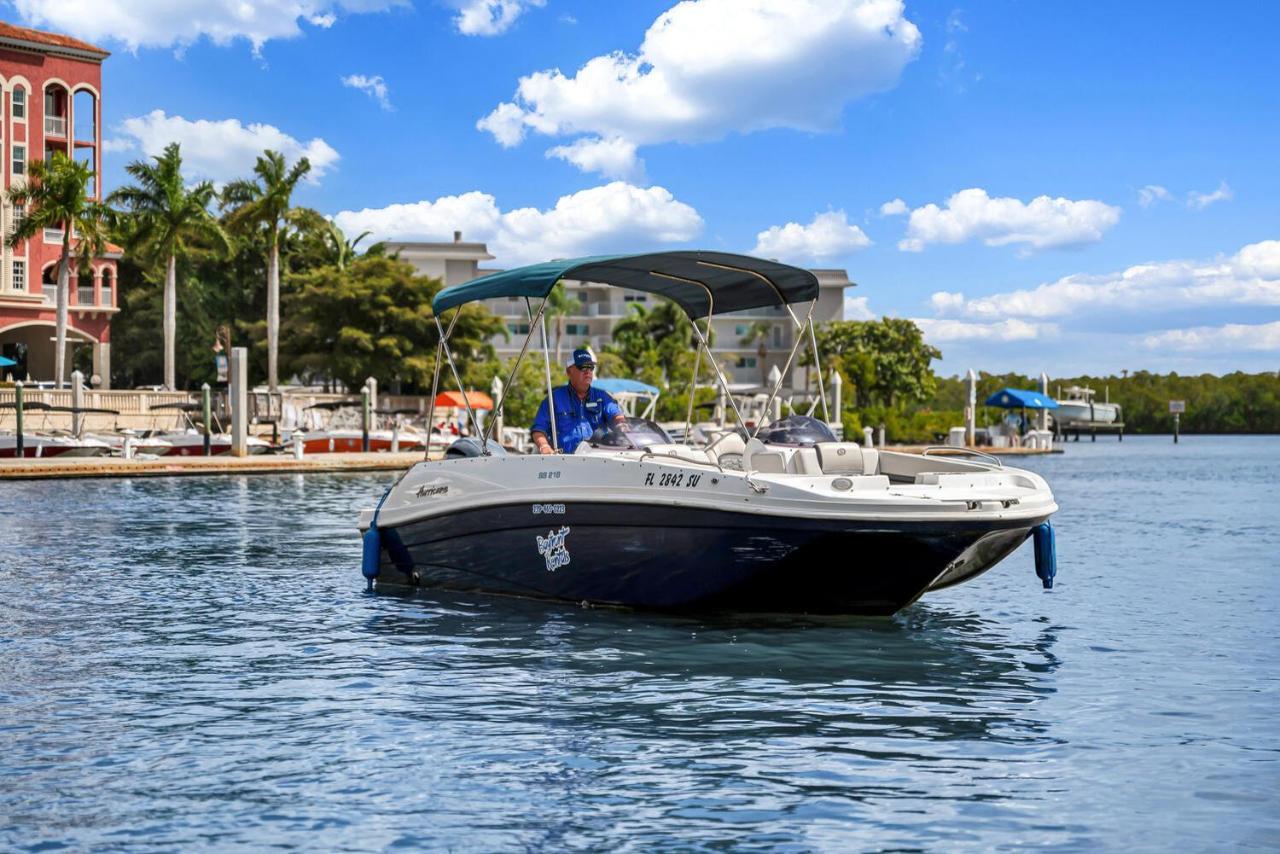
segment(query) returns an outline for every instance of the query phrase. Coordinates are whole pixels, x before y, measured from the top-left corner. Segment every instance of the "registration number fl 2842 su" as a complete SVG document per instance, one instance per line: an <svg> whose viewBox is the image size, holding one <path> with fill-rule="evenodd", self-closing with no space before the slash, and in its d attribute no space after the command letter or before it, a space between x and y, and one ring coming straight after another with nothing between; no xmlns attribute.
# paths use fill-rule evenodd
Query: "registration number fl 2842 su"
<svg viewBox="0 0 1280 854"><path fill-rule="evenodd" d="M644 486L675 487L696 488L701 478L701 474L693 474L666 472L666 473L650 472L645 475Z"/></svg>

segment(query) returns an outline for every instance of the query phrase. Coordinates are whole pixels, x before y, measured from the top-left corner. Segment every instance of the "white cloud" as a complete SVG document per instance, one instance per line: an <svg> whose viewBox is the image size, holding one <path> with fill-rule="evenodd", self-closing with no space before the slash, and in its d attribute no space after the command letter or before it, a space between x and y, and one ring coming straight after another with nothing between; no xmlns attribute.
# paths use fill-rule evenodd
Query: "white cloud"
<svg viewBox="0 0 1280 854"><path fill-rule="evenodd" d="M108 153L128 151L136 148L136 143L130 139L116 137L118 138L104 138L102 144L103 152Z"/></svg>
<svg viewBox="0 0 1280 854"><path fill-rule="evenodd" d="M336 12L357 13L382 11L400 4L404 0L13 0L18 12L25 23L67 34L93 42L119 42L132 51L144 47L184 47L206 37L216 44L225 45L239 39L250 41L256 53L267 40L297 37L300 33L299 20L320 27L330 27L336 20Z"/></svg>
<svg viewBox="0 0 1280 854"><path fill-rule="evenodd" d="M264 124L243 124L237 119L213 120L189 120L180 116L167 116L163 110L156 110L144 116L128 118L119 127L148 157L159 155L170 141L180 143L185 172L188 177L213 180L216 184L250 176L257 157L267 149L278 151L291 163L304 156L310 159L311 170L305 180L315 184L336 165L340 154L319 137L303 143L273 126Z"/></svg>
<svg viewBox="0 0 1280 854"><path fill-rule="evenodd" d="M1228 324L1217 327L1199 327L1177 330L1170 330L1146 336L1143 341L1145 347L1152 350L1165 349L1184 351L1232 352L1249 351L1267 351L1280 353L1280 321L1263 324Z"/></svg>
<svg viewBox="0 0 1280 854"><path fill-rule="evenodd" d="M904 66L917 56L921 40L917 27L904 18L901 0L688 0L664 12L649 28L637 54L617 52L589 59L571 78L558 70L539 71L519 79L514 101L501 104L476 124L505 146L518 144L528 130L548 136L590 135L605 139L622 138L637 146L672 141L694 142L716 139L729 133L782 127L814 131L836 127L845 103L895 85Z"/></svg>
<svg viewBox="0 0 1280 854"><path fill-rule="evenodd" d="M869 307L868 302L869 298L864 296L845 296L843 304L843 320L874 320L877 316Z"/></svg>
<svg viewBox="0 0 1280 854"><path fill-rule="evenodd" d="M383 78L379 75L369 76L352 74L341 78L342 84L347 87L357 89L364 92L371 97L375 99L384 110L390 111L394 109L390 103L388 95L388 89Z"/></svg>
<svg viewBox="0 0 1280 854"><path fill-rule="evenodd" d="M1224 180L1216 190L1210 193L1202 193L1193 191L1188 194L1188 206L1197 209L1203 209L1219 201L1229 200L1233 198L1233 191Z"/></svg>
<svg viewBox="0 0 1280 854"><path fill-rule="evenodd" d="M817 214L809 225L790 222L783 226L773 226L757 235L757 242L750 254L771 258L800 262L825 260L852 253L871 245L871 241L858 226L848 224L846 213L842 210Z"/></svg>
<svg viewBox="0 0 1280 854"><path fill-rule="evenodd" d="M1072 275L1037 287L967 300L960 294L938 292L930 299L936 311L982 319L1014 317L1033 318L1057 318L1090 312L1124 310L1137 312L1195 307L1231 305L1280 306L1280 239L1247 245L1233 256L1202 262L1176 260L1135 265L1117 273L1101 275Z"/></svg>
<svg viewBox="0 0 1280 854"><path fill-rule="evenodd" d="M1103 233L1118 222L1122 209L1094 200L1077 200L1040 196L1027 203L1008 197L992 198L982 188L970 188L956 193L947 200L945 210L932 203L913 210L909 218L907 237L897 244L904 251L920 252L928 244L941 243L956 244L980 238L987 246L1021 245L1024 251L1072 246L1101 240Z"/></svg>
<svg viewBox="0 0 1280 854"><path fill-rule="evenodd" d="M1013 318L988 323L943 319L918 318L913 320L921 329L926 340L933 344L949 342L974 340L994 342L1008 342L1034 340L1058 335L1058 327L1053 324L1032 323Z"/></svg>
<svg viewBox="0 0 1280 854"><path fill-rule="evenodd" d="M635 144L621 138L602 139L591 137L577 139L570 145L553 147L546 152L546 156L566 160L585 172L597 172L609 178L636 180L643 175L643 162L637 158Z"/></svg>
<svg viewBox="0 0 1280 854"><path fill-rule="evenodd" d="M545 0L461 0L454 21L458 31L466 35L493 36L506 32L526 9L545 6Z"/></svg>
<svg viewBox="0 0 1280 854"><path fill-rule="evenodd" d="M909 212L909 208L905 201L900 198L896 198L881 205L880 210L881 216L891 216L904 215Z"/></svg>
<svg viewBox="0 0 1280 854"><path fill-rule="evenodd" d="M1140 207L1146 208L1158 201L1168 201L1171 197L1170 192L1163 186L1151 184L1145 186L1138 191Z"/></svg>
<svg viewBox="0 0 1280 854"><path fill-rule="evenodd" d="M477 191L407 204L394 204L383 208L339 212L333 219L346 233L355 234L369 229L377 240L391 239L449 241L454 230L462 230L469 240L485 241L501 265L512 266L555 258L632 250L639 246L684 243L702 230L703 221L694 208L675 199L670 192L661 187L640 188L623 182L614 182L561 197L551 209L524 208L502 211L492 195Z"/></svg>

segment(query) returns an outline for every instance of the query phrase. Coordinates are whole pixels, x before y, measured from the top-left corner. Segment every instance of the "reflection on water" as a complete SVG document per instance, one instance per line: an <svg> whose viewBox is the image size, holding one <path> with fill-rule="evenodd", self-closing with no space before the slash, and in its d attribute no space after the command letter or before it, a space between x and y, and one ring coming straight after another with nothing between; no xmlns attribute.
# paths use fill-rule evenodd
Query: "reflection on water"
<svg viewBox="0 0 1280 854"><path fill-rule="evenodd" d="M5 848L270 845L368 849L400 845L472 849L769 847L782 849L1064 847L1277 842L1275 689L1276 583L1256 579L1246 647L1232 632L1242 613L1221 610L1185 561L1176 590L1148 584L1147 561L1201 547L1192 530L1220 524L1211 513L1168 514L1158 542L1094 504L1087 538L1073 524L1073 476L1052 473L1064 510L1058 526L1063 566L1058 590L1043 593L1023 552L972 584L930 598L892 619L667 616L479 596L365 594L353 510L382 492L385 476L304 476L0 484L0 730L0 842ZM1221 583L1235 567L1274 566L1273 534L1253 533L1258 552L1223 538L1237 562L1217 565ZM1207 656L1191 625L1215 632L1216 650ZM1253 531L1257 525L1245 508L1230 523Z"/></svg>

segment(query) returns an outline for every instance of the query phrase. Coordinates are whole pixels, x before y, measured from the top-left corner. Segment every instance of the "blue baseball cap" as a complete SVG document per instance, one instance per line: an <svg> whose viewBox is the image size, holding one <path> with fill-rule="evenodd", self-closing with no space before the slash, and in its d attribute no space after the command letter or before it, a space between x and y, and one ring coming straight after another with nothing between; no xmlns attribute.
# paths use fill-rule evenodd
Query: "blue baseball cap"
<svg viewBox="0 0 1280 854"><path fill-rule="evenodd" d="M580 368L579 369L596 366L597 360L594 353L590 347L585 347L574 350L568 366Z"/></svg>

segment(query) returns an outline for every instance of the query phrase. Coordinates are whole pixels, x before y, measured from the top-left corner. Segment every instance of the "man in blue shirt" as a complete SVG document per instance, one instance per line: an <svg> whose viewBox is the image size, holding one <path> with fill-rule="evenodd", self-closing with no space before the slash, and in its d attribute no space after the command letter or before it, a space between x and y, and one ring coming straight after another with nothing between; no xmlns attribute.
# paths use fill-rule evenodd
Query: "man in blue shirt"
<svg viewBox="0 0 1280 854"><path fill-rule="evenodd" d="M566 453L573 453L582 441L591 437L596 429L615 423L625 423L625 416L616 401L606 392L591 387L597 365L595 356L590 348L581 348L574 351L566 370L568 383L564 386L553 389L551 399L554 406L556 438L561 449ZM531 436L540 454L556 453L550 440L551 430L548 400L544 399L536 415L531 430Z"/></svg>

